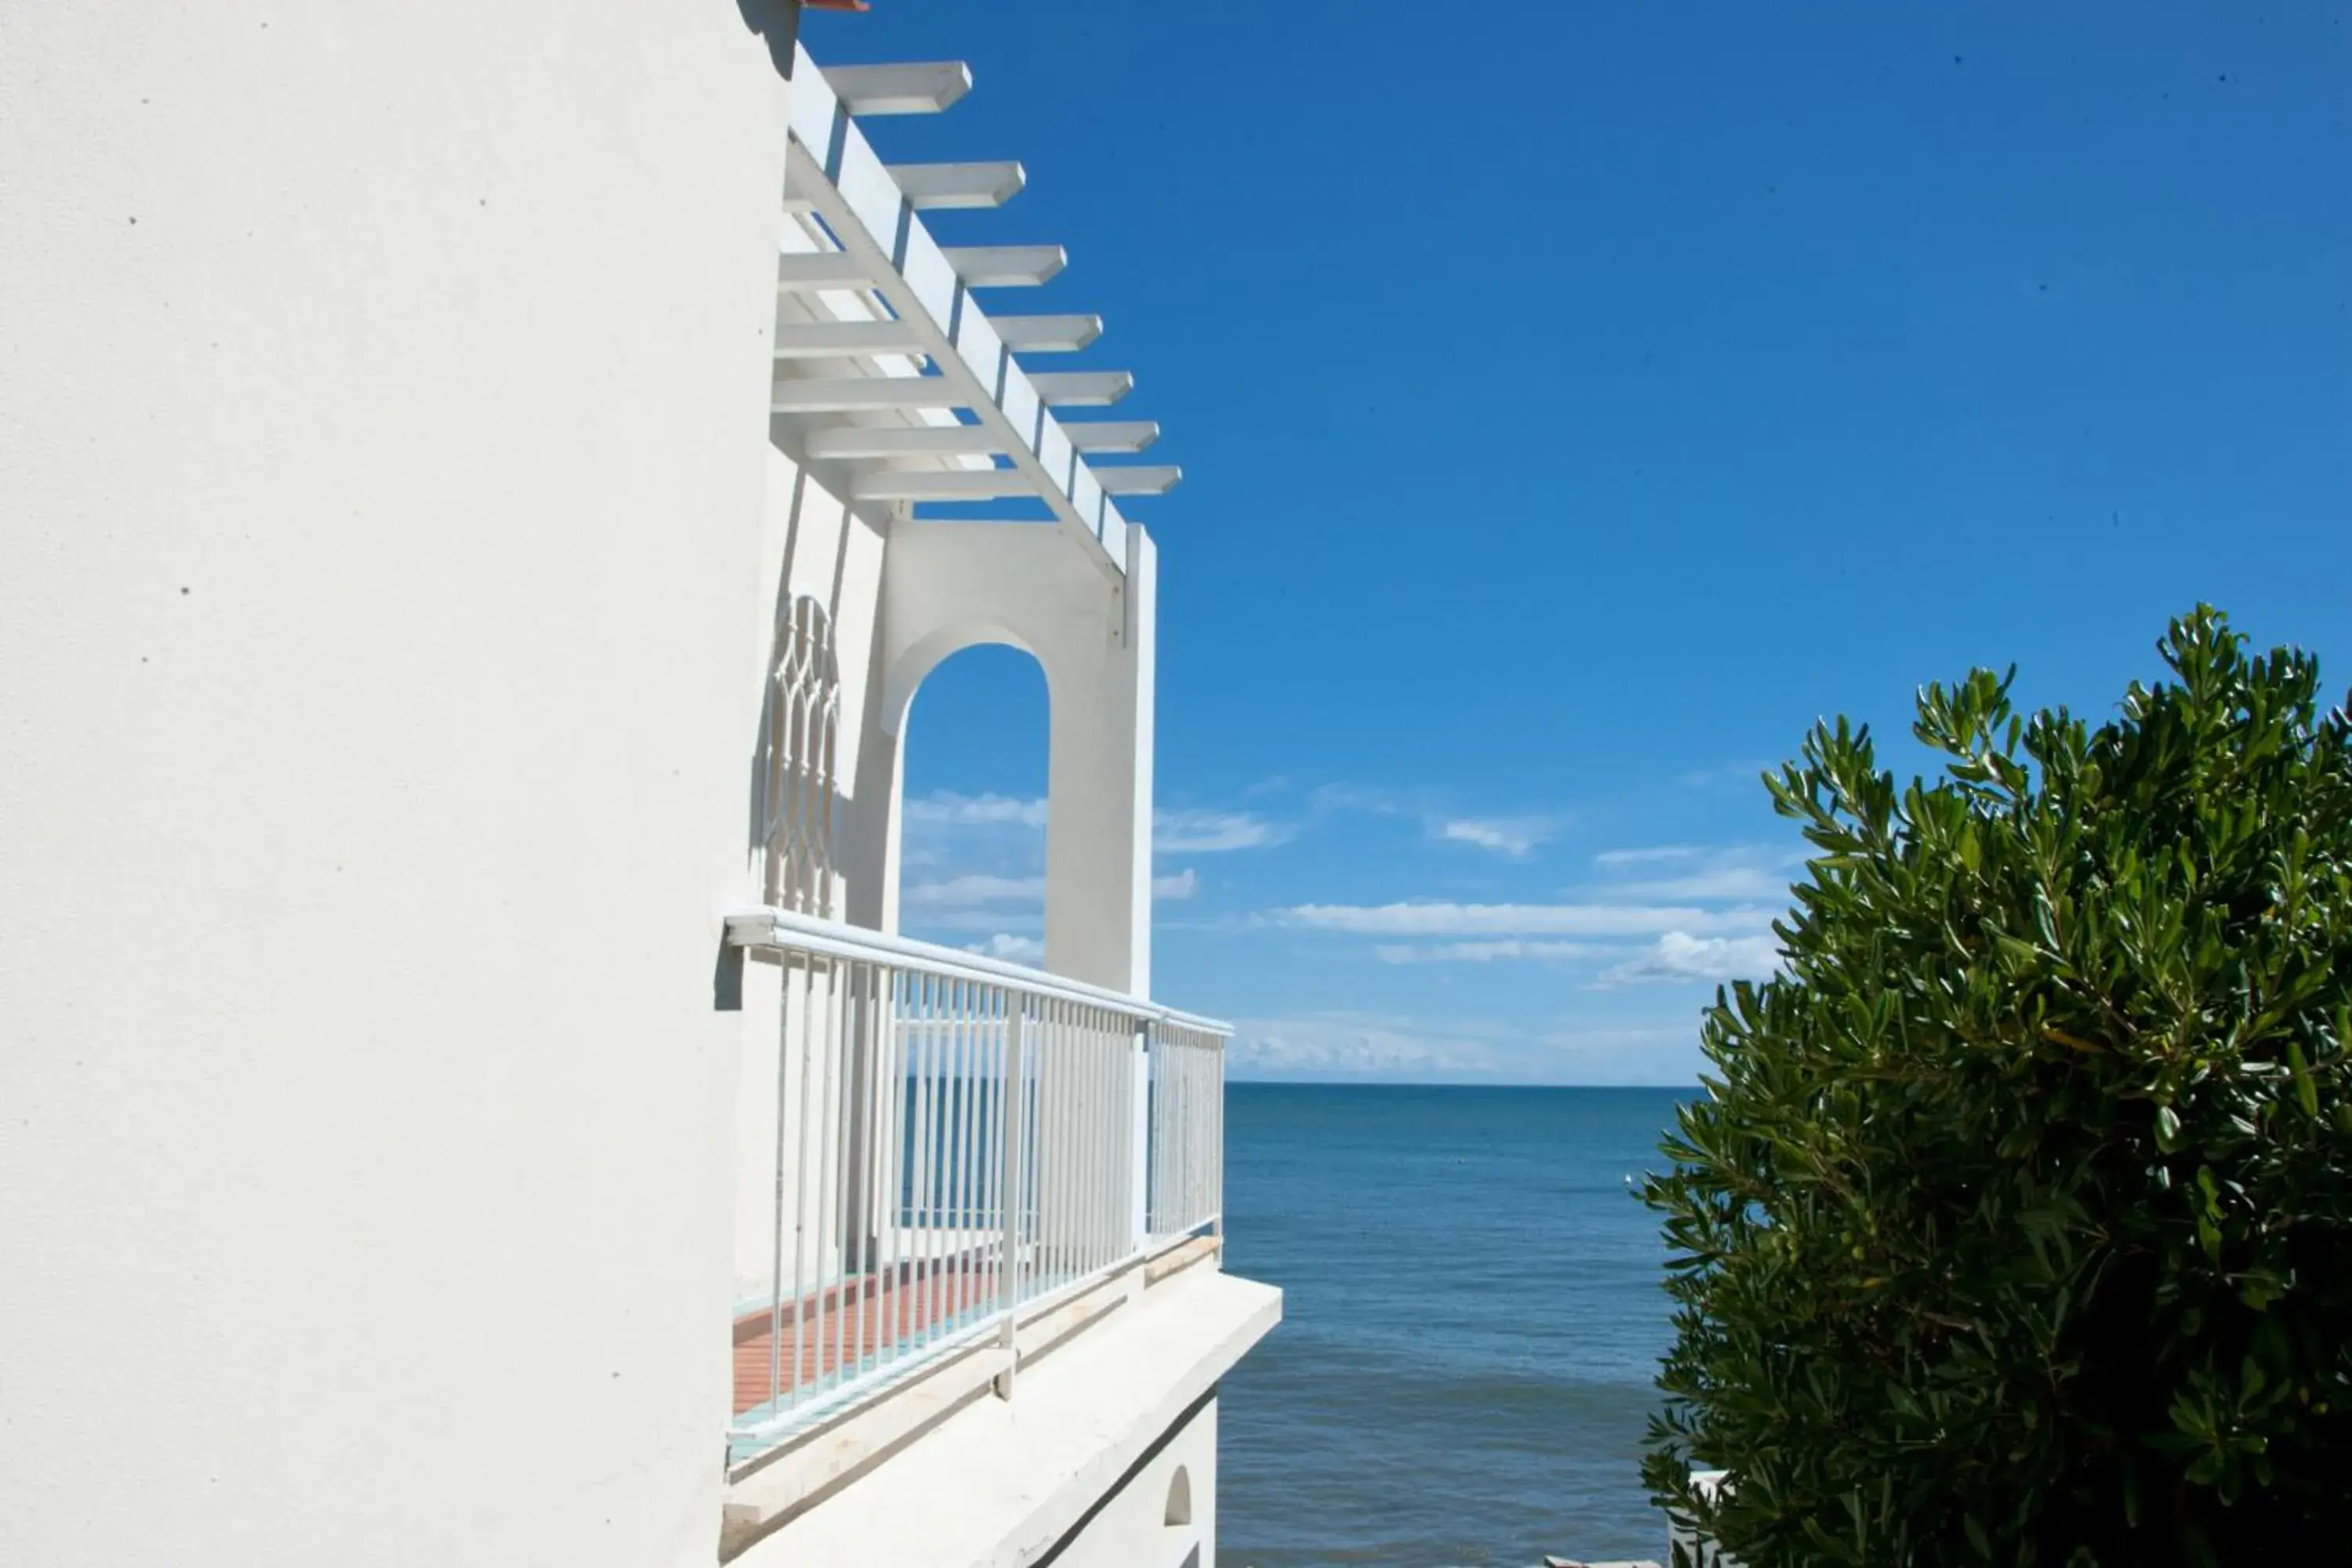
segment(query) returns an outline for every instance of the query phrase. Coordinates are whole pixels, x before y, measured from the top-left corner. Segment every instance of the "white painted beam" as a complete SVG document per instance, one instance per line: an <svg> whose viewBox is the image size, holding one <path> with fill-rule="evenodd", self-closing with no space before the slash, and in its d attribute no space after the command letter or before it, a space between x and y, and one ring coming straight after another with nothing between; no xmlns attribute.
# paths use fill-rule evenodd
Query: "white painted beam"
<svg viewBox="0 0 2352 1568"><path fill-rule="evenodd" d="M971 423L987 431L988 450L1003 457L1031 479L1049 510L1112 584L1122 580L1131 549L1130 527L1095 479L1055 411L1045 406L1019 357L1007 348L967 290L971 286L907 201L855 119L846 113L816 64L803 47L797 50L784 196L807 202L845 250L866 259L877 294L895 318L912 323L937 374L967 393ZM1058 248L1045 249L1049 268L1063 260ZM1146 428L1134 434L1137 442L1150 438Z"/></svg>
<svg viewBox="0 0 2352 1568"><path fill-rule="evenodd" d="M970 394L940 376L904 376L900 377L856 377L774 381L772 391L772 410L776 413L800 414L887 410L898 411L963 407L972 402Z"/></svg>
<svg viewBox="0 0 2352 1568"><path fill-rule="evenodd" d="M1174 465L1129 465L1094 468L1093 472L1106 493L1113 496L1160 495L1167 493L1181 479L1181 468Z"/></svg>
<svg viewBox="0 0 2352 1568"><path fill-rule="evenodd" d="M1024 187L1025 173L1019 162L1007 162L886 164L886 168L916 210L996 208L1003 205Z"/></svg>
<svg viewBox="0 0 2352 1568"><path fill-rule="evenodd" d="M1139 452L1151 445L1160 436L1160 426L1152 421L1076 421L1065 423L1061 427L1075 450L1082 454L1129 454Z"/></svg>
<svg viewBox="0 0 2352 1568"><path fill-rule="evenodd" d="M1066 266L1066 251L1058 245L1036 246L942 247L940 252L967 288L1027 287L1040 285L1057 275Z"/></svg>
<svg viewBox="0 0 2352 1568"><path fill-rule="evenodd" d="M822 70L826 84L852 115L900 115L940 112L959 100L971 89L972 79L968 64L958 61L830 67Z"/></svg>
<svg viewBox="0 0 2352 1568"><path fill-rule="evenodd" d="M803 253L784 253L779 257L779 289L782 292L803 292L846 289L865 289L873 288L873 280L860 259L843 251Z"/></svg>
<svg viewBox="0 0 2352 1568"><path fill-rule="evenodd" d="M922 348L909 325L898 321L825 321L782 323L775 330L773 353L776 358L845 357L886 353L919 353Z"/></svg>
<svg viewBox="0 0 2352 1568"><path fill-rule="evenodd" d="M1017 353L1076 352L1093 344L1100 336L1104 324L1097 314L991 317L991 323L1006 348Z"/></svg>
<svg viewBox="0 0 2352 1568"><path fill-rule="evenodd" d="M927 426L923 427L843 426L814 432L806 437L805 450L810 459L842 460L912 457L992 456L1008 450L1009 444L1003 437L982 426Z"/></svg>
<svg viewBox="0 0 2352 1568"><path fill-rule="evenodd" d="M881 470L861 474L853 482L853 498L865 500L950 501L990 500L1037 495L1037 482L1015 468L1003 468L984 470L941 471Z"/></svg>
<svg viewBox="0 0 2352 1568"><path fill-rule="evenodd" d="M1048 406L1104 406L1117 402L1134 389L1134 374L1122 371L1034 374L1029 377L1037 393Z"/></svg>

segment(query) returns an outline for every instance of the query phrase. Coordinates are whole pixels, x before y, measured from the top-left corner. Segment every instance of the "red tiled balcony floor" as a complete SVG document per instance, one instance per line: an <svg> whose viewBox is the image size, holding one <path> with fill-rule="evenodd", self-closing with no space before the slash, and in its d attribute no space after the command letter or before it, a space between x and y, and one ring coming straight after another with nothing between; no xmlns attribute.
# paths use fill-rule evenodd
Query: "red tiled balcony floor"
<svg viewBox="0 0 2352 1568"><path fill-rule="evenodd" d="M734 1329L732 1413L739 1415L772 1402L771 1374L780 1378L783 1391L815 1384L881 1350L903 1352L927 1327L954 1323L964 1313L992 1302L999 1284L993 1267L969 1260L918 1272L893 1269L887 1277L866 1275L803 1298L797 1336L790 1301L785 1304L779 1351L772 1351L774 1320L765 1310L737 1319Z"/></svg>

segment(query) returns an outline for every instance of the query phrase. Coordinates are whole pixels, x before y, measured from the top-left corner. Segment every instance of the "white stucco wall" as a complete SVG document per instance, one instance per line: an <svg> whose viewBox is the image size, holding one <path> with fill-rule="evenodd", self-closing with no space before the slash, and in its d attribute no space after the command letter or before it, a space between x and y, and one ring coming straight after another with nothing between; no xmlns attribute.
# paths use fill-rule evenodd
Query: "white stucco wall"
<svg viewBox="0 0 2352 1568"><path fill-rule="evenodd" d="M739 1016L712 1007L721 910L743 895L746 759L773 584L761 509L784 87L735 0L404 0L398 5L15 0L0 7L0 1563L68 1565L707 1564L719 1524Z"/></svg>
<svg viewBox="0 0 2352 1568"><path fill-rule="evenodd" d="M1171 1435L1165 1446L1051 1559L1050 1568L1214 1568L1217 1407L1213 1399ZM1183 1472L1191 1506L1189 1522L1173 1525L1165 1522L1170 1500L1179 1470Z"/></svg>

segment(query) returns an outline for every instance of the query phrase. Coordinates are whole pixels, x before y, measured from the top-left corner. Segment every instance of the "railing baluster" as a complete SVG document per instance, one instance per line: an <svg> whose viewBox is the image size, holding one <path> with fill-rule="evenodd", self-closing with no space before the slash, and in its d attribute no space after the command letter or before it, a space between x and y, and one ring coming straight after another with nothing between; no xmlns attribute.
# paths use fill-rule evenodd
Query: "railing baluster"
<svg viewBox="0 0 2352 1568"><path fill-rule="evenodd" d="M1105 1115L1108 1096L1108 1058L1105 1048L1099 1012L1090 1008L1085 1044L1088 1100L1087 1109L1088 1145L1085 1235L1088 1243L1087 1273L1091 1273L1108 1263L1105 1218L1109 1174L1106 1134L1108 1131Z"/></svg>
<svg viewBox="0 0 2352 1568"><path fill-rule="evenodd" d="M887 979L878 966L868 973L859 994L854 1069L850 1078L851 1102L848 1107L850 1200L845 1206L845 1222L856 1256L855 1268L859 1283L849 1363L855 1371L863 1371L879 1330L868 1331L880 1279L873 1249L874 1231L871 1193L873 1182L872 1111L879 1064L879 995Z"/></svg>
<svg viewBox="0 0 2352 1568"><path fill-rule="evenodd" d="M976 1203L975 1193L979 1106L980 985L965 984L961 1020L959 1082L961 1110L959 1135L959 1188L949 1311L950 1323L959 1328L965 1326Z"/></svg>
<svg viewBox="0 0 2352 1568"><path fill-rule="evenodd" d="M932 1341L933 1316L930 1310L937 1226L938 1144L936 1135L937 1108L937 1023L939 990L946 982L926 975L920 979L922 999L917 1021L921 1063L918 1079L919 1148L922 1165L918 1190L920 1271L915 1295L919 1341L927 1349Z"/></svg>
<svg viewBox="0 0 2352 1568"><path fill-rule="evenodd" d="M852 969L847 984L838 988L836 999L842 1026L834 1037L836 1048L827 1054L827 1100L824 1125L828 1148L819 1223L830 1231L826 1255L834 1282L829 1297L820 1297L832 1337L831 1381L841 1381L846 1326L843 1307L847 1286L847 1263L843 1220L845 1140L843 1135L846 1099L850 1031L854 1026L854 998L862 964Z"/></svg>
<svg viewBox="0 0 2352 1568"><path fill-rule="evenodd" d="M1024 999L1017 991L1004 992L1004 1043L999 1115L1002 1157L1000 1182L1001 1237L996 1286L1004 1364L996 1381L996 1393L1006 1399L1012 1396L1017 1364L1020 1263L1019 1257L1022 1137L1022 1066Z"/></svg>
<svg viewBox="0 0 2352 1568"><path fill-rule="evenodd" d="M784 1238L787 1185L786 1170L791 1150L789 1090L793 1053L791 963L783 967L779 1014L775 1137L773 1153L773 1208L770 1238L771 1288L768 1356L769 1364L767 1405L772 1413L781 1402L782 1388L781 1358L784 1306Z"/></svg>
<svg viewBox="0 0 2352 1568"><path fill-rule="evenodd" d="M803 1021L799 1051L800 1121L793 1183L793 1357L790 1386L793 1403L798 1404L804 1384L803 1356L808 1328L806 1318L808 1258L807 1206L812 1143L813 1061L821 1049L815 1011L817 968L813 956L802 968L803 984L801 995ZM825 966L829 976L834 966Z"/></svg>
<svg viewBox="0 0 2352 1568"><path fill-rule="evenodd" d="M1073 1273L1082 1276L1092 1272L1096 1261L1092 1203L1096 1163L1093 1068L1096 1064L1091 1037L1092 1008L1081 1005L1073 1025L1073 1057L1071 1075L1074 1092L1073 1140L1077 1155L1074 1163L1071 1213L1076 1250Z"/></svg>
<svg viewBox="0 0 2352 1568"><path fill-rule="evenodd" d="M974 988L969 982L956 984L950 1049L951 1113L948 1131L950 1143L948 1227L943 1237L946 1256L940 1284L942 1324L950 1332L957 1320L965 1234L969 1226L968 1187L970 1170L971 1072L970 1060Z"/></svg>

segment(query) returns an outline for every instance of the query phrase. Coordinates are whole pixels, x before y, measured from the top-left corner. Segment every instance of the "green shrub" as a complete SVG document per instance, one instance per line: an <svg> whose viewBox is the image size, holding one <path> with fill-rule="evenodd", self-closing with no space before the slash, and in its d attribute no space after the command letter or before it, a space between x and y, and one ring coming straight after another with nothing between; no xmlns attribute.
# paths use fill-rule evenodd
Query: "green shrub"
<svg viewBox="0 0 2352 1568"><path fill-rule="evenodd" d="M1768 788L1814 847L1774 979L1720 991L1704 1023L1708 1097L1684 1109L1644 1199L1663 1215L1677 1328L1643 1475L1659 1503L1696 1516L1748 1566L2352 1563L2352 733L2344 711L2319 712L2316 661L2291 649L2251 660L2223 616L2201 607L2158 644L2172 679L2127 691L2117 718L2094 730L2063 710L2014 717L2007 680L1982 671L1919 697L1916 734L1950 759L1941 777L1901 789L1876 763L1867 730L1821 725ZM1731 1471L1719 1507L1692 1495L1694 1465Z"/></svg>

